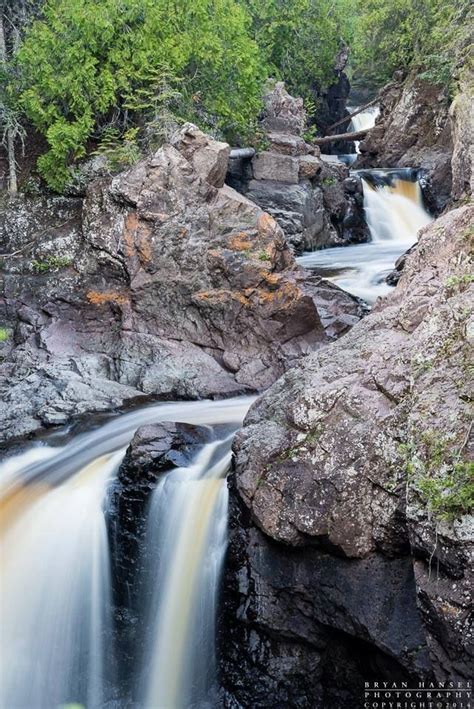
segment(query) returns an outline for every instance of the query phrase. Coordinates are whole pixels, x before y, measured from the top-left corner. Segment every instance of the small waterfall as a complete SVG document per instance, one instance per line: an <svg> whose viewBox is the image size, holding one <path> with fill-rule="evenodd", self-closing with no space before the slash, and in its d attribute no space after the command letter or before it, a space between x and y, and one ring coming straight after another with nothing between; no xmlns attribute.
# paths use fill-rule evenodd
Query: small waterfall
<svg viewBox="0 0 474 709"><path fill-rule="evenodd" d="M305 254L297 259L299 264L325 276L345 290L369 303L373 303L377 297L387 294L391 288L384 280L400 255L416 242L418 231L430 222L431 218L423 207L421 190L417 178L417 171L406 168L389 170L358 170L363 184L365 214L372 240L368 243L328 249Z"/></svg>
<svg viewBox="0 0 474 709"><path fill-rule="evenodd" d="M373 106L366 109L355 116L351 119L352 128L355 132L372 128L375 124L377 118L380 112L379 106ZM359 108L355 107L347 110L350 112L355 112Z"/></svg>
<svg viewBox="0 0 474 709"><path fill-rule="evenodd" d="M379 106L372 106L361 112L352 118L351 123L351 131L356 132L369 129L375 126L375 122L380 112ZM360 153L359 147L360 141L355 141L356 153ZM349 112L353 112L359 109L356 108L349 109Z"/></svg>
<svg viewBox="0 0 474 709"><path fill-rule="evenodd" d="M368 180L362 178L365 215L373 242L390 241L406 244L407 248L415 242L418 231L432 221L423 206L420 186L417 180L411 181L395 177L392 181L385 184L373 186Z"/></svg>
<svg viewBox="0 0 474 709"><path fill-rule="evenodd" d="M163 480L154 492L149 519L149 549L155 541L154 584L156 591L150 622L153 631L148 654L151 659L145 705L146 709L179 709L216 706L215 635L215 621L218 585L226 547L227 501L228 493L224 478L231 461L232 436L206 445L191 467L175 470Z"/></svg>

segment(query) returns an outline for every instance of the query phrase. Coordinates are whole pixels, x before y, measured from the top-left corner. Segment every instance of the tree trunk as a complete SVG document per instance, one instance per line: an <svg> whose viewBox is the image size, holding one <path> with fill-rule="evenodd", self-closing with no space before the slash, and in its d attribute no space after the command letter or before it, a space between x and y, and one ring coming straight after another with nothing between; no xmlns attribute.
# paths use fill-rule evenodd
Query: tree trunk
<svg viewBox="0 0 474 709"><path fill-rule="evenodd" d="M369 133L371 129L367 129L356 132L352 132L334 135L327 136L319 138L312 139L311 142L316 145L322 145L341 140L348 141L356 141L361 140Z"/></svg>
<svg viewBox="0 0 474 709"><path fill-rule="evenodd" d="M8 130L7 135L7 151L8 155L9 175L9 179L8 183L9 187L9 191L11 194L15 194L18 192L17 169L15 156L14 135L12 130Z"/></svg>
<svg viewBox="0 0 474 709"><path fill-rule="evenodd" d="M377 97L347 116L337 121L327 128L328 131L344 123L365 110L370 107L376 105L381 100Z"/></svg>
<svg viewBox="0 0 474 709"><path fill-rule="evenodd" d="M6 132L6 143L8 162L9 177L8 182L9 193L16 194L18 190L17 174L15 154L15 138L14 131L10 128L7 127ZM6 64L7 60L7 53L5 36L3 18L3 14L0 14L0 64Z"/></svg>

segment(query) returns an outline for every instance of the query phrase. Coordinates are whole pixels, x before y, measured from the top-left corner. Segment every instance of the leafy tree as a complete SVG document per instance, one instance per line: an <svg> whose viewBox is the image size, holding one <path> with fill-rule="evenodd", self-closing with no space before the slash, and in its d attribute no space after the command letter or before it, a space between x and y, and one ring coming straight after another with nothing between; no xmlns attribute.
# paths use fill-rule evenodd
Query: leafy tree
<svg viewBox="0 0 474 709"><path fill-rule="evenodd" d="M243 0L253 19L253 34L266 59L269 72L285 81L290 91L309 99L315 85L322 87L327 86L334 77L334 60L342 44L351 40L353 15L350 0Z"/></svg>
<svg viewBox="0 0 474 709"><path fill-rule="evenodd" d="M159 72L176 80L181 77L179 108L181 117L225 133L239 132L249 125L259 109L262 75L258 49L248 34L249 20L246 11L233 0L120 0L47 0L44 6L42 19L33 23L18 54L20 103L29 119L46 136L50 149L38 162L39 170L52 188L61 190L70 178L69 163L85 155L88 140L99 137L105 128L115 128L124 133L140 119L139 114L153 108L152 91L159 88ZM149 105L139 107L144 94Z"/></svg>
<svg viewBox="0 0 474 709"><path fill-rule="evenodd" d="M389 0L358 0L356 11L357 16L354 45L354 62L356 71L367 79L379 84L389 79L395 70L417 68L425 78L443 84L450 82L458 64L463 61L472 38L472 8L470 0Z"/></svg>

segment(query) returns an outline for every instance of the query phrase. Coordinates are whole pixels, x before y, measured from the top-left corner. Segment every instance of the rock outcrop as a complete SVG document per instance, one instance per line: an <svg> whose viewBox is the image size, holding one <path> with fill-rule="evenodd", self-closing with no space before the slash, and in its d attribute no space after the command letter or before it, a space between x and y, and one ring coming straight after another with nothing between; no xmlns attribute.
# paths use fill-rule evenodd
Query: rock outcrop
<svg viewBox="0 0 474 709"><path fill-rule="evenodd" d="M274 217L283 230L288 241L297 253L324 247L367 241L369 236L363 213L363 202L361 185L357 178L349 178L349 170L343 164L325 162L320 157L320 149L306 142L302 136L307 122L302 100L289 95L280 81L274 88L265 95L265 108L260 127L265 135L266 148L252 158L238 157L231 159L227 182Z"/></svg>
<svg viewBox="0 0 474 709"><path fill-rule="evenodd" d="M338 53L334 66L332 82L326 87L313 86L313 92L316 110L312 120L325 136L331 133L327 130L334 123L350 115L347 109L348 98L351 91L351 86L347 75L345 71L349 57L349 50L348 46L343 46ZM328 154L348 154L355 153L355 146L353 141L340 141L325 144L321 152ZM336 133L346 133L349 128L350 120L340 125Z"/></svg>
<svg viewBox="0 0 474 709"><path fill-rule="evenodd" d="M452 179L451 160L453 147L449 114L449 102L446 90L414 75L410 75L404 80L398 77L380 92L380 111L375 127L359 146L361 154L356 163L356 167L422 167L426 174L425 198L431 211L439 213L450 198Z"/></svg>
<svg viewBox="0 0 474 709"><path fill-rule="evenodd" d="M326 343L333 336L326 333L315 302L322 294L325 324L333 333L345 331L362 313L356 300L338 290L328 301L326 288L315 282L307 286L277 222L256 205L223 183L230 147L210 139L189 123L165 146L118 177L98 179L89 186L85 200L24 196L4 201L1 212L2 294L0 309L2 333L0 375L1 398L0 417L3 438L26 435L42 426L64 423L73 415L110 409L143 396L189 398L225 395L268 387L298 357Z"/></svg>
<svg viewBox="0 0 474 709"><path fill-rule="evenodd" d="M474 73L466 66L460 77L459 90L451 105L450 110L451 127L453 143L453 151L451 164L452 170L452 199L457 201L474 194Z"/></svg>
<svg viewBox="0 0 474 709"><path fill-rule="evenodd" d="M153 584L149 583L149 562L146 552L152 553L146 545L147 522L151 495L161 477L176 468L189 465L204 443L208 442L212 434L209 428L177 423L160 423L140 427L129 445L117 475L110 484L105 507L111 558L111 576L115 637L119 665L115 690L120 697L129 697L140 683L136 675L137 648L141 648L149 619L144 611L150 601L149 594L153 592Z"/></svg>
<svg viewBox="0 0 474 709"><path fill-rule="evenodd" d="M474 521L467 515L472 502L472 341L474 330L472 267L472 205L449 212L422 231L418 248L408 256L396 291L377 303L370 315L339 341L305 359L274 384L251 409L235 444L236 466L232 487L231 545L226 580L223 649L223 669L228 706L247 706L251 690L253 707L359 707L364 680L425 678L468 680L473 640L468 621L474 535Z"/></svg>

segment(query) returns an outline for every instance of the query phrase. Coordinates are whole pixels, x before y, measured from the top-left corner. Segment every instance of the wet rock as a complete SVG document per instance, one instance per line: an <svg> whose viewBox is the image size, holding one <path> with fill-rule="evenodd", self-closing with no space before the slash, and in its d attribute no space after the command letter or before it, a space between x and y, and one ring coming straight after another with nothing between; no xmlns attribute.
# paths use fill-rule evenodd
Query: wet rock
<svg viewBox="0 0 474 709"><path fill-rule="evenodd" d="M328 86L320 87L315 85L313 90L316 107L315 115L310 118L324 134L348 132L350 119L331 131L326 130L333 124L348 116L347 103L351 87L345 70L349 56L347 46L342 46L335 60L333 77ZM350 154L355 152L354 141L335 141L324 146L323 150L324 154Z"/></svg>
<svg viewBox="0 0 474 709"><path fill-rule="evenodd" d="M413 246L400 256L395 263L394 268L386 277L386 281L389 285L393 286L397 285L400 278L403 270L406 264L407 256L415 250L418 244L414 244Z"/></svg>
<svg viewBox="0 0 474 709"><path fill-rule="evenodd" d="M339 341L299 362L252 407L235 442L236 463L232 540L227 581L227 601L237 613L225 652L225 669L230 677L229 692L240 698L245 686L258 686L263 707L265 691L280 705L326 707L325 691L335 687L334 671L321 669L328 662L326 646L312 626L314 619L328 631L344 634L341 651L363 641L369 653L377 653L377 678L394 679L387 653L403 677L467 680L470 661L467 588L473 583L470 560L474 549L474 528L467 508L451 496L451 475L461 487L473 453L471 417L472 379L468 377L474 314L470 270L472 207L463 207L443 216L422 231L417 248L408 256L396 291L377 303L370 314ZM382 588L387 594L377 618L394 623L392 631L382 625L374 635L357 614L367 599L371 616ZM291 642L293 648L291 672L285 662L268 677L262 666L278 667ZM282 596L302 610L298 620L287 606L281 611ZM347 606L348 599L361 588L365 590L353 609ZM301 694L292 695L290 676L297 676ZM309 662L320 670L304 683ZM395 578L404 580L404 590L390 591ZM343 591L334 608L332 588ZM365 672L354 669L348 675L362 679ZM399 647L390 644L399 635ZM314 576L324 567L323 578ZM443 490L439 500L434 490ZM351 686L341 687L350 694Z"/></svg>
<svg viewBox="0 0 474 709"><path fill-rule="evenodd" d="M277 706L309 709L345 706L359 706L365 681L371 678L405 681L414 676L430 678L430 664L416 598L414 575L409 558L387 558L379 554L363 560L349 560L308 545L303 550L279 545L256 528L244 507L232 496L230 515L230 545L224 593L225 602L221 625L222 678L226 692L225 706L250 706L265 709ZM339 677L333 659L339 655L339 661Z"/></svg>

